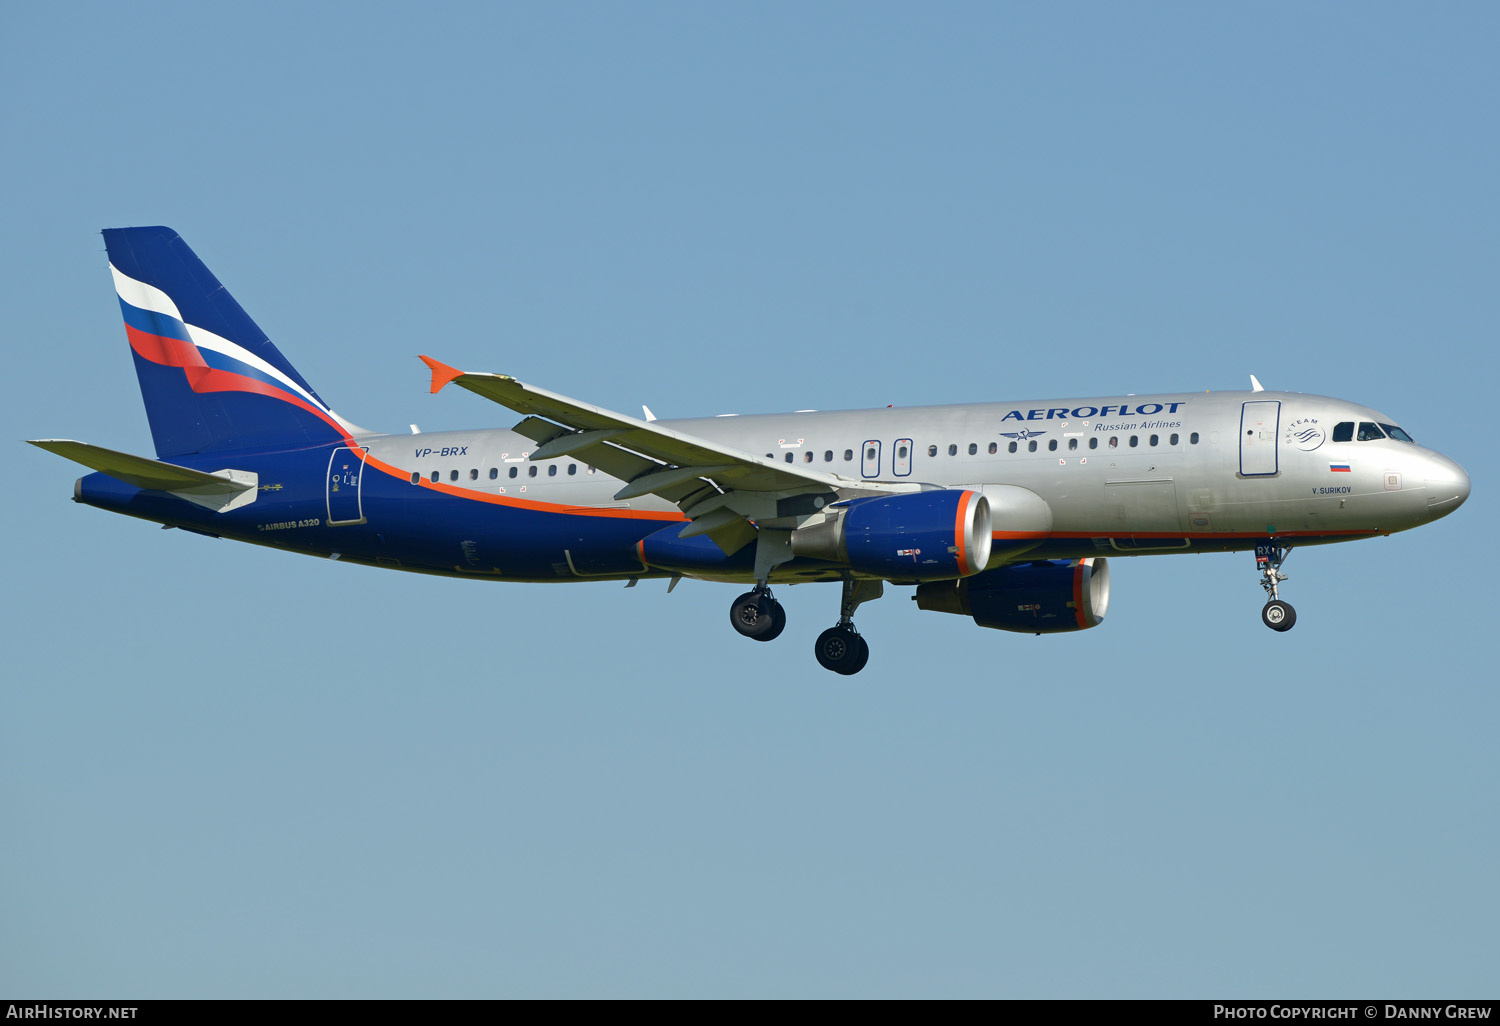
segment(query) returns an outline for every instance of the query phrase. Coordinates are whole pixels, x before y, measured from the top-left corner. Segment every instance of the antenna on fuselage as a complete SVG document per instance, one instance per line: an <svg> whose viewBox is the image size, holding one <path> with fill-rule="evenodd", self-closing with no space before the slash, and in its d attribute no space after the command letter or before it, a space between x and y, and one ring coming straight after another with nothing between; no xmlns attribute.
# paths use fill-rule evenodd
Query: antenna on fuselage
<svg viewBox="0 0 1500 1026"><path fill-rule="evenodd" d="M1253 392L1258 392L1265 390L1254 374L1250 374L1250 378Z"/></svg>

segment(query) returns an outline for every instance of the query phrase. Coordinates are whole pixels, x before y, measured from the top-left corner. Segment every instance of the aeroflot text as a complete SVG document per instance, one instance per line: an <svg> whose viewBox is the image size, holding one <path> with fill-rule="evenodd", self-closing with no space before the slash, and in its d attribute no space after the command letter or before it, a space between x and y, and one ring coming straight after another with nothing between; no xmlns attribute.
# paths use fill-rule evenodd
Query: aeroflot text
<svg viewBox="0 0 1500 1026"><path fill-rule="evenodd" d="M1090 406L1074 408L1041 408L1024 411L1012 410L1001 416L1002 421L1016 420L1029 421L1060 419L1085 419L1118 415L1123 416L1150 416L1160 414L1164 411L1175 414L1186 402L1180 401L1167 403L1148 403L1136 405L1133 409L1130 404L1116 405L1112 404L1099 407Z"/></svg>
<svg viewBox="0 0 1500 1026"><path fill-rule="evenodd" d="M1268 1006L1227 1006L1215 1004L1213 1017L1231 1019L1339 1019L1376 1018L1377 1005L1358 1006L1316 1007L1274 1005ZM1459 1005L1404 1007L1386 1003L1382 1018L1439 1019L1489 1019L1491 1006L1463 1006Z"/></svg>

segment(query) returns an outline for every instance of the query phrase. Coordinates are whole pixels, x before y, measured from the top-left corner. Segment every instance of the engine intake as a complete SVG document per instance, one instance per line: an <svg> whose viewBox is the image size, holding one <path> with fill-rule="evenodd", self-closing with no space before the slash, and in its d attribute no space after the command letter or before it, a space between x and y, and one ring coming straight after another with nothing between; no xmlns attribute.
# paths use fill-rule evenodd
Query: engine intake
<svg viewBox="0 0 1500 1026"><path fill-rule="evenodd" d="M1005 566L962 580L924 583L918 586L914 600L921 609L970 615L979 626L1018 632L1039 634L1077 631L1099 625L1106 613L1109 596L1109 572L1106 558L1073 561L1045 561Z"/></svg>
<svg viewBox="0 0 1500 1026"><path fill-rule="evenodd" d="M794 554L843 564L858 572L893 580L928 581L967 577L983 570L990 556L992 537L989 504L984 495L973 490L941 489L895 496L858 499L834 505L825 521L795 531L790 538Z"/></svg>

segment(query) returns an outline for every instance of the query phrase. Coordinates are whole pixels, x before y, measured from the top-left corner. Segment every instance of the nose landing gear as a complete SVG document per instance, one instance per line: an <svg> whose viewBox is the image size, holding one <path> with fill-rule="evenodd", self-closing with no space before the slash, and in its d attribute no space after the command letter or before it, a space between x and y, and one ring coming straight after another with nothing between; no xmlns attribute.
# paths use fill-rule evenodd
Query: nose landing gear
<svg viewBox="0 0 1500 1026"><path fill-rule="evenodd" d="M1262 611L1262 620L1266 626L1279 632L1288 631L1296 624L1296 613L1292 606L1279 598L1278 585L1289 578L1280 572L1280 567L1290 553L1292 547L1278 545L1273 540L1256 546L1256 562L1262 573L1261 584L1268 596L1268 600Z"/></svg>

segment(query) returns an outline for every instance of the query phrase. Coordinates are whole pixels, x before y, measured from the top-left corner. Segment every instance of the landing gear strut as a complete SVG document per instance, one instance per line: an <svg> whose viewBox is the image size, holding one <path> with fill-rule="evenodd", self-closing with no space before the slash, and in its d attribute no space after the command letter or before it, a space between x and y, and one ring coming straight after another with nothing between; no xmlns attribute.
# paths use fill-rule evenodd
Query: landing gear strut
<svg viewBox="0 0 1500 1026"><path fill-rule="evenodd" d="M852 675L863 669L869 659L869 646L855 628L852 619L854 611L861 603L881 597L884 584L880 581L862 581L844 580L840 619L837 625L821 633L815 644L815 655L820 665L829 670L844 675Z"/></svg>
<svg viewBox="0 0 1500 1026"><path fill-rule="evenodd" d="M1268 600L1262 611L1262 620L1266 626L1279 632L1290 630L1296 623L1296 613L1292 606L1279 598L1278 585L1289 578L1280 572L1280 567L1291 552L1290 546L1280 546L1273 541L1256 546L1257 565L1262 571L1261 584L1268 596Z"/></svg>
<svg viewBox="0 0 1500 1026"><path fill-rule="evenodd" d="M781 634L786 624L785 608L772 596L769 587L758 587L738 597L731 606L730 615L731 624L738 633L751 639L764 642L773 640Z"/></svg>

